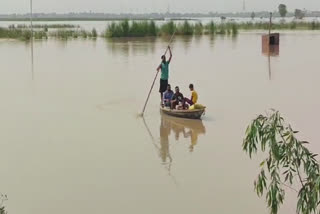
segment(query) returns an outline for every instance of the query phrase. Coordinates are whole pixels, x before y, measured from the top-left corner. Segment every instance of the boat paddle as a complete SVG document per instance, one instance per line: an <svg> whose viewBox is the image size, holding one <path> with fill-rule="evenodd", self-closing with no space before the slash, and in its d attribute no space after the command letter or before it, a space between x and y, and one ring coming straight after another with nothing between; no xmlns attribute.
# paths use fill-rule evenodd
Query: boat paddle
<svg viewBox="0 0 320 214"><path fill-rule="evenodd" d="M141 114L140 115L142 118L144 115L144 113L148 102L150 97L150 95L154 86L156 80L159 73L159 71L157 71L155 77L153 81L149 92L145 103ZM164 54L165 55L166 55L170 45L173 39L176 32L176 30L175 30L171 37L168 45Z"/></svg>

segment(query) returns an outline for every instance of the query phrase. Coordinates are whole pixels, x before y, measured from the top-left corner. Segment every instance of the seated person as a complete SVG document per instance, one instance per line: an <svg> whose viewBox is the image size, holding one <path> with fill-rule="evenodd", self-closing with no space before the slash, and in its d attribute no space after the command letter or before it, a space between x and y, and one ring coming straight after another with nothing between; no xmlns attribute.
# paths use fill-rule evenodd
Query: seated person
<svg viewBox="0 0 320 214"><path fill-rule="evenodd" d="M179 105L180 102L182 104L184 102L184 98L182 93L180 93L179 88L177 85L175 88L175 93L172 98L171 103L171 109L176 109L176 106Z"/></svg>
<svg viewBox="0 0 320 214"><path fill-rule="evenodd" d="M185 98L185 102L189 104L191 106L197 103L198 99L198 95L196 91L195 92L194 87L192 83L191 85L190 83L189 88L191 92L191 99Z"/></svg>
<svg viewBox="0 0 320 214"><path fill-rule="evenodd" d="M171 101L174 94L174 93L171 89L170 83L169 85L168 83L167 89L164 94L163 100L164 102L164 106L167 107L171 107Z"/></svg>

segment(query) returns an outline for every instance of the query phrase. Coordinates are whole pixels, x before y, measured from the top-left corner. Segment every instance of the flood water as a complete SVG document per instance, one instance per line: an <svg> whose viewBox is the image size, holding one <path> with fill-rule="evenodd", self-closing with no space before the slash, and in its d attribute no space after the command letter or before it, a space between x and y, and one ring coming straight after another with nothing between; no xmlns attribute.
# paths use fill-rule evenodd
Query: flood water
<svg viewBox="0 0 320 214"><path fill-rule="evenodd" d="M246 126L255 116L272 108L279 110L290 124L300 132L300 137L311 142L311 151L320 153L318 124L320 107L319 96L320 87L319 60L320 33L308 32L281 32L280 52L269 57L261 53L261 33L241 33L236 37L207 36L197 37L176 37L172 46L173 57L170 69L170 83L174 86L179 85L184 95L189 96L188 85L192 81L199 95L199 102L207 106L206 114L202 121L192 121L162 116L159 111L158 79L152 94L145 115L145 120L138 118L155 74L155 70L170 38L115 39L111 40L77 40L61 41L52 39L34 42L33 70L31 59L30 43L0 39L0 93L1 101L0 110L1 126L0 143L1 152L0 159L0 191L8 195L6 206L9 213L40 214L79 214L126 213L139 214L182 213L186 214L239 213L268 213L264 200L257 197L253 189L253 182L259 170L260 157L250 160L241 148ZM290 214L295 212L295 195L290 193L281 213Z"/></svg>

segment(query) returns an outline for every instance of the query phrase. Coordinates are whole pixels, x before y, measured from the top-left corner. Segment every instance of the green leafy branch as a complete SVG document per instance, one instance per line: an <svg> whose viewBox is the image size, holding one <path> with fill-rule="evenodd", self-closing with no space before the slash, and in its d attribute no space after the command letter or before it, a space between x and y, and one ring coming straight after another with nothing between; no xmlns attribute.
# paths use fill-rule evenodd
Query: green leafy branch
<svg viewBox="0 0 320 214"><path fill-rule="evenodd" d="M8 200L8 199L7 195L0 194L0 214L7 214L6 210L5 212L5 207L3 205L4 202Z"/></svg>
<svg viewBox="0 0 320 214"><path fill-rule="evenodd" d="M243 144L243 150L248 153L250 158L260 150L268 154L266 159L260 163L261 170L257 178L254 183L255 190L259 198L266 194L267 204L271 214L277 214L281 205L283 204L285 197L285 187L295 190L293 187L297 179L300 188L297 195L298 199L296 211L299 214L303 214L320 213L319 207L320 201L320 187L319 164L315 158L318 155L311 152L304 146L309 142L298 140L295 136L298 132L293 130L290 125L286 125L283 118L278 111L272 110L271 114L266 116L260 115L248 126Z"/></svg>

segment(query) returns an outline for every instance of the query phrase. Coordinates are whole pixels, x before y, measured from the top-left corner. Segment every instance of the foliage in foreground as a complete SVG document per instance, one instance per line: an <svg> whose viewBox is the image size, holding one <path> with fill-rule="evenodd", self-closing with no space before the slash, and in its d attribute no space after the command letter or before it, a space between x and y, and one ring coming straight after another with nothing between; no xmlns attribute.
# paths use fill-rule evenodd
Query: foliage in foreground
<svg viewBox="0 0 320 214"><path fill-rule="evenodd" d="M0 214L7 214L6 210L5 212L5 207L3 205L4 202L8 200L7 195L0 194Z"/></svg>
<svg viewBox="0 0 320 214"><path fill-rule="evenodd" d="M269 116L259 115L248 127L246 131L246 136L243 143L243 150L249 154L250 158L259 150L266 153L268 157L260 163L261 170L254 184L256 192L259 197L266 195L267 206L270 208L270 214L277 214L281 205L283 204L285 197L285 186L293 189L296 179L300 187L297 194L298 200L296 210L297 214L304 214L319 213L320 195L320 185L319 164L315 158L317 155L309 151L305 146L308 142L299 140L295 136L298 132L293 130L290 125L286 125L279 112L273 111Z"/></svg>

